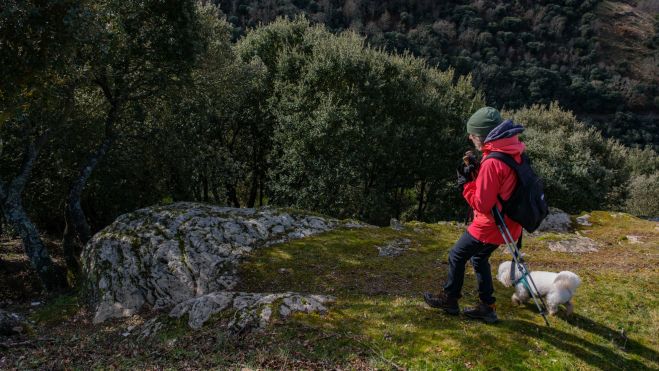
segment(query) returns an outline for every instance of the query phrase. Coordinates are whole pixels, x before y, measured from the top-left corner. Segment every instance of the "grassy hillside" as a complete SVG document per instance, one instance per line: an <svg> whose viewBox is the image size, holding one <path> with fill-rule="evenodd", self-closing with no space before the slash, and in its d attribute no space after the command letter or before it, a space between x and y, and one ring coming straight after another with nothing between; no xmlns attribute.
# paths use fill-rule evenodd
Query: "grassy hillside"
<svg viewBox="0 0 659 371"><path fill-rule="evenodd" d="M659 277L659 225L618 213L594 212L591 217L592 227L579 227L578 232L595 240L599 246L599 252L578 254L553 252L546 247L549 242L569 238L576 235L547 234L527 239L526 253L531 269L556 271L570 269L584 280L575 297L575 314L567 319L563 313L549 319L552 327L546 327L532 305L513 307L509 300L512 290L495 283L500 323L489 325L443 314L424 305L419 293L425 290L437 290L446 273L446 253L463 229L459 225L409 223L399 232L386 228L341 230L260 250L254 254L242 268L241 291L298 291L334 295L337 299L326 315L295 315L292 320L274 322L262 333L253 333L239 339L229 337L219 326L231 318L231 312L218 316L198 331L188 330L185 317L179 321L159 316L165 327L154 337L140 338L141 325L154 315L149 313L97 326L91 326L89 313L79 309L76 297L60 297L30 315L37 322L26 345L8 350L0 347L0 367L164 368L283 369L303 368L398 369L653 369L659 368L659 303L655 287ZM379 257L376 246L396 238L409 238L412 242L410 249L398 257ZM468 270L463 305L476 302L474 274ZM493 266L509 258L501 249L492 256Z"/></svg>

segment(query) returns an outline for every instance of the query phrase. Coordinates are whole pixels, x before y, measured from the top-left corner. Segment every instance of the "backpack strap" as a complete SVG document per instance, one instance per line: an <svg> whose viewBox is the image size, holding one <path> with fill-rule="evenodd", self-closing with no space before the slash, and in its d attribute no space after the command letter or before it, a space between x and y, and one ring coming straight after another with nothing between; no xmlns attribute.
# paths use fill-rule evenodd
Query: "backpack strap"
<svg viewBox="0 0 659 371"><path fill-rule="evenodd" d="M491 152L487 157L486 155L485 159L494 158L499 160L503 162L511 168L517 173L520 166L521 165L517 163L512 156L502 152L498 152L494 151L496 152ZM524 155L522 155L522 161L525 161Z"/></svg>
<svg viewBox="0 0 659 371"><path fill-rule="evenodd" d="M491 158L497 159L503 162L513 170L518 180L520 179L519 170L520 164L518 164L512 156L502 152L493 151L484 158L481 162ZM497 195L498 200L503 204L505 202L500 195ZM522 155L522 160L525 161L525 155Z"/></svg>

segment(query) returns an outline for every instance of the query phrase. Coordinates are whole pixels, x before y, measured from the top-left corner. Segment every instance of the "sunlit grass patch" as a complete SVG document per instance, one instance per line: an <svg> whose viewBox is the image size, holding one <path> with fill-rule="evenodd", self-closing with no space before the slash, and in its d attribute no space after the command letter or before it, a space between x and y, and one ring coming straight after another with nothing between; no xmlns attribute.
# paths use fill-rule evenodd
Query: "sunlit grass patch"
<svg viewBox="0 0 659 371"><path fill-rule="evenodd" d="M590 213L589 222L593 224L592 226L579 226L578 230L588 237L596 239L606 244L616 245L623 241L628 243L626 236L634 235L644 237L639 245L653 245L656 249L659 245L659 223L641 219L625 213L602 211L594 211ZM639 246L631 246L634 248Z"/></svg>
<svg viewBox="0 0 659 371"><path fill-rule="evenodd" d="M531 270L571 270L579 275L583 282L573 299L575 312L569 319L561 310L558 316L549 318L548 328L532 303L514 307L510 300L513 290L494 281L499 323L492 325L471 321L462 316L450 316L426 306L421 296L422 291L439 291L447 274L448 251L464 230L464 226L453 223L406 223L402 231L385 228L342 229L254 250L240 267L241 282L234 290L252 292L296 292L333 295L336 299L325 314L294 313L290 318L281 317L275 303L270 324L264 329L237 336L228 332L226 326L236 312L229 310L214 315L198 330L188 328L187 315L179 319L168 318L167 311L156 313L147 312L124 319L114 319L100 325L91 325L89 313L81 310L76 297L66 296L47 302L29 318L36 321L35 331L53 333L34 349L23 348L30 356L23 359L9 356L11 368L99 368L256 369L522 369L659 369L659 305L655 286L659 279L659 235L653 223L622 215L615 217L593 213L593 226L577 229L581 234L594 238L600 247L599 252L583 253L553 252L546 245L552 240L576 237L572 234L526 235L523 250ZM478 303L477 284L472 268L467 266L461 307ZM379 256L377 246L401 239L410 239L409 248L396 257ZM153 337L140 337L144 325L154 314L163 327ZM500 262L511 259L502 246L490 258L494 275ZM643 243L632 243L620 237L641 234Z"/></svg>
<svg viewBox="0 0 659 371"><path fill-rule="evenodd" d="M408 223L400 233L387 228L360 230L340 230L258 251L242 268L242 290L265 291L297 291L332 294L338 298L327 315L294 315L294 322L281 322L274 331L283 343L287 343L287 328L294 334L302 325L306 335L321 339L306 348L305 356L318 360L328 357L339 364L349 362L351 358L327 354L328 349L357 358L355 351L360 349L371 367L392 368L487 369L494 366L504 369L535 368L547 369L600 368L640 369L659 367L658 344L654 337L657 332L658 305L653 284L659 277L658 272L645 266L633 267L646 261L646 253L658 253L657 245L631 249L607 244L606 238L638 228L648 228L642 221L632 220L631 227L618 227L612 233L610 224L599 222L591 227L594 236L604 236L603 249L598 253L580 254L551 252L546 245L547 241L564 237L557 234L527 239L524 249L532 269L573 270L582 277L583 283L575 297L575 314L567 319L563 313L550 318L551 327L546 327L534 305L513 306L510 301L512 290L495 282L498 312L501 322L492 326L448 315L426 307L420 295L420 291L439 290L447 272L446 259L448 251L463 230L451 224ZM398 257L379 257L375 246L392 239L405 237L414 241L410 249ZM469 266L465 280L463 306L477 302L476 282ZM494 275L500 262L511 258L501 247L491 258ZM287 259L276 258L285 254Z"/></svg>

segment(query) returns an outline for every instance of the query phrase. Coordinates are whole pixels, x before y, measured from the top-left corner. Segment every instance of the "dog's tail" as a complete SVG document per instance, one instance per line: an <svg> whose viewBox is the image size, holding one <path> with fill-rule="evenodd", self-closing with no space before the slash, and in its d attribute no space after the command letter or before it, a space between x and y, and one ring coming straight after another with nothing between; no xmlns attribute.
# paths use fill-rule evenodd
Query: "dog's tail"
<svg viewBox="0 0 659 371"><path fill-rule="evenodd" d="M572 292L578 287L579 287L581 283L581 279L577 275L572 272L568 271L563 271L558 273L558 274L554 280L554 285L560 289L566 289Z"/></svg>

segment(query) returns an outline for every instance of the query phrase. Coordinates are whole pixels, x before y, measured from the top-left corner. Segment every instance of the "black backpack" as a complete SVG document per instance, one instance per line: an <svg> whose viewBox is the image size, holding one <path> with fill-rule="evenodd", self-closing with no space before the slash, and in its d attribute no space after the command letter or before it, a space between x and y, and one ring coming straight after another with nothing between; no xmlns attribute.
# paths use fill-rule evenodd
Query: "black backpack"
<svg viewBox="0 0 659 371"><path fill-rule="evenodd" d="M491 152L485 159L492 158L499 159L513 169L517 176L517 184L513 192L508 200L503 200L499 195L498 198L503 206L502 213L522 225L523 228L530 233L535 231L539 226L548 213L548 207L545 198L542 181L535 173L531 167L530 160L526 154L522 154L522 163L518 164L510 155L500 152Z"/></svg>

